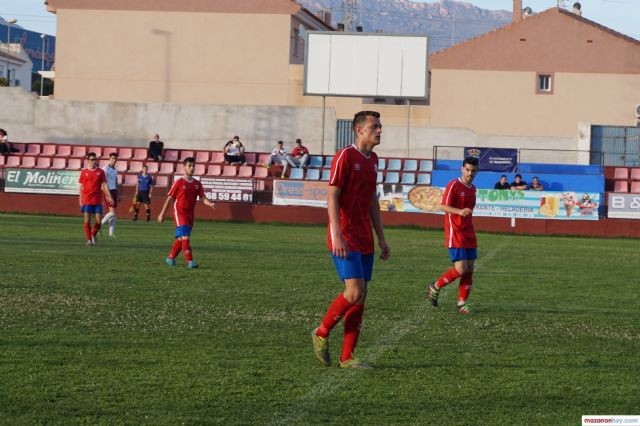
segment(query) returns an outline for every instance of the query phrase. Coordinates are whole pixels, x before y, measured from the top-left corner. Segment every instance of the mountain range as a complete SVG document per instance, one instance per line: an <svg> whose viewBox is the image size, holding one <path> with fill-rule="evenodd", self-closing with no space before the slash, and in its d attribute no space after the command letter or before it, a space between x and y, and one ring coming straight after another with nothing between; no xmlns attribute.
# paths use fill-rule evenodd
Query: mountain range
<svg viewBox="0 0 640 426"><path fill-rule="evenodd" d="M364 32L375 32L413 34L427 34L429 38L429 52L435 52L505 25L511 21L512 12L503 10L494 11L480 8L468 3L450 0L442 0L438 2L420 3L407 0L360 0L357 7L353 8L351 16L355 18L351 29L348 22L345 27L345 31L355 31L355 25L361 26ZM314 13L331 7L332 23L334 27L339 23L345 23L345 11L344 2L340 0L295 0L302 6Z"/></svg>

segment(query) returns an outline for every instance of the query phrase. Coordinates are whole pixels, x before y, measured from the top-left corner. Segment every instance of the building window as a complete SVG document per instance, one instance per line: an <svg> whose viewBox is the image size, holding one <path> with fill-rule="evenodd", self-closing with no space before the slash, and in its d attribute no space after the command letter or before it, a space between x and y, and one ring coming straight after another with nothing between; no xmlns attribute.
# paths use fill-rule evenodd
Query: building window
<svg viewBox="0 0 640 426"><path fill-rule="evenodd" d="M548 94L553 93L553 74L549 73L538 73L536 76L536 93L543 93Z"/></svg>

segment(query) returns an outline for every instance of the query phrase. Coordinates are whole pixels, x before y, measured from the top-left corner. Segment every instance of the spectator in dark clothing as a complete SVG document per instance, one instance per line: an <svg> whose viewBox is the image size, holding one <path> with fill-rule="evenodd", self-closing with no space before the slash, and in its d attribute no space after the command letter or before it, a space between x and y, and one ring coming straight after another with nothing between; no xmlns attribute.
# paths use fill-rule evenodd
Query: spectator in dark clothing
<svg viewBox="0 0 640 426"><path fill-rule="evenodd" d="M0 129L0 155L8 156L11 152L19 152L19 150L11 146L11 144L8 139L8 135L6 131L4 129Z"/></svg>
<svg viewBox="0 0 640 426"><path fill-rule="evenodd" d="M153 140L149 142L148 153L147 158L153 158L157 162L162 160L164 144L160 139L160 135L156 133L153 137Z"/></svg>
<svg viewBox="0 0 640 426"><path fill-rule="evenodd" d="M511 188L511 184L507 181L507 176L505 175L501 175L499 182L498 182L494 185L494 189L499 189L504 190L509 189Z"/></svg>
<svg viewBox="0 0 640 426"><path fill-rule="evenodd" d="M520 174L516 174L515 177L515 181L511 183L511 189L514 190L525 190L529 187L528 186L526 182L522 180L522 176Z"/></svg>

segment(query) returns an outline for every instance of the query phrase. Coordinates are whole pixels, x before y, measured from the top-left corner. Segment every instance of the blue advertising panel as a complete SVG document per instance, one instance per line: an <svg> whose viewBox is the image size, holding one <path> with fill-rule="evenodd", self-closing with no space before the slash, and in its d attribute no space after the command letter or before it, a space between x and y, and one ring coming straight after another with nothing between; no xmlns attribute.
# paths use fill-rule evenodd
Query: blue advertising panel
<svg viewBox="0 0 640 426"><path fill-rule="evenodd" d="M503 148L470 147L469 147L465 147L465 157L475 157L479 159L479 170L486 171L509 172L513 172L516 170L517 162L517 149Z"/></svg>
<svg viewBox="0 0 640 426"><path fill-rule="evenodd" d="M44 71L50 71L54 61L55 55L55 45L56 37L51 35L45 35L44 44L40 33L24 29L16 25L12 25L11 30L11 43L18 43L22 45L25 51L33 63L33 67L32 72L34 73L41 70L43 52L44 50ZM8 26L0 24L0 41L6 44L8 32Z"/></svg>

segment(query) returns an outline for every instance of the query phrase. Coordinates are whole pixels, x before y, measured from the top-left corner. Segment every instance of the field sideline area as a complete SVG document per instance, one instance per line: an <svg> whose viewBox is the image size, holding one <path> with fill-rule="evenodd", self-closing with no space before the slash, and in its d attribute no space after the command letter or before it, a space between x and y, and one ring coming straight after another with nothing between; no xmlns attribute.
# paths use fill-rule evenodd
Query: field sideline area
<svg viewBox="0 0 640 426"><path fill-rule="evenodd" d="M261 424L579 425L582 415L639 415L640 315L640 253L638 239L614 239L519 236L479 233L479 256L470 303L476 314L464 317L456 313L457 282L443 290L440 308L433 309L425 298L425 285L449 266L441 229L386 228L392 259L376 262L357 356L375 367L370 371L340 370L336 365L341 343L342 324L335 329L330 343L334 365L324 369L313 356L309 334L323 316L329 303L341 290L326 245L326 227L196 221L191 245L200 268L188 271L181 254L175 268L163 263L173 240L174 227L169 217L163 224L119 220L116 239L100 238L96 247L85 247L80 215L71 217L0 214L0 424Z"/></svg>

